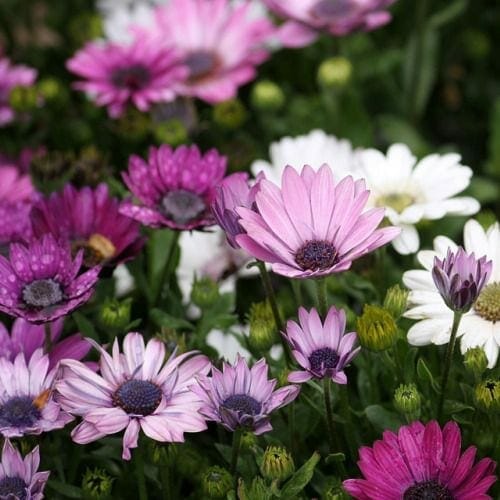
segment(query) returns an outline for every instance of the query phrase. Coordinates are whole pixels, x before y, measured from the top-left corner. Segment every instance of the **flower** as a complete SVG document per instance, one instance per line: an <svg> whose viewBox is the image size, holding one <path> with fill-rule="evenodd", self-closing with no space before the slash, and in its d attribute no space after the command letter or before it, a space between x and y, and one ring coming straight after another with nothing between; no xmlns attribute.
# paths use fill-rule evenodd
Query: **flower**
<svg viewBox="0 0 500 500"><path fill-rule="evenodd" d="M21 454L11 443L9 439L5 439L2 451L2 457L0 465L0 498L5 498L11 500L42 500L44 496L43 492L50 473L49 471L37 472L40 464L40 455L38 446L23 458Z"/></svg>
<svg viewBox="0 0 500 500"><path fill-rule="evenodd" d="M266 179L260 181L255 203L258 212L242 207L236 209L241 218L239 222L247 233L236 236L237 243L250 254L260 260L271 263L275 273L294 278L322 277L349 269L353 261L390 241L399 234L399 229L392 227L376 229L384 216L384 209L376 208L362 212L369 195L363 180L354 181L350 175L335 185L331 169L326 164L316 172L306 164L300 174L291 166L286 167L283 176L281 189Z"/></svg>
<svg viewBox="0 0 500 500"><path fill-rule="evenodd" d="M349 174L354 174L357 152L353 150L352 144L347 139L339 139L332 135L327 135L323 130L315 129L306 134L295 137L285 137L270 145L269 150L270 162L259 160L254 161L251 166L252 173L256 176L262 171L266 178L280 186L284 168L289 165L310 165L315 171L325 164L332 166L336 179L339 180Z"/></svg>
<svg viewBox="0 0 500 500"><path fill-rule="evenodd" d="M493 224L486 232L475 220L470 220L464 226L464 247L466 252L483 256L492 261L492 271L481 292L469 312L462 316L457 333L461 338L461 350L463 354L471 347L482 346L488 359L488 367L493 368L497 361L500 343L500 255L498 251L500 247L500 227L498 223ZM411 327L408 333L408 340L410 344L419 346L433 343L439 345L449 343L454 313L448 307L434 284L432 277L433 262L436 256L443 258L450 248L453 252L457 251L457 245L447 237L440 236L434 239L434 251L420 251L416 257L426 270L411 270L404 273L403 282L410 290L409 300L410 308L404 316L419 321Z"/></svg>
<svg viewBox="0 0 500 500"><path fill-rule="evenodd" d="M367 186L371 193L368 205L385 207L389 222L401 228L401 235L392 242L397 252L404 254L415 253L419 248L419 238L415 225L422 220L437 220L449 215L470 215L476 213L480 207L479 203L472 197L453 197L468 187L473 173L471 169L460 164L460 155L452 153L442 155L434 154L426 156L418 162L405 144L394 144L388 150L386 156L374 149L362 150L357 157L359 164L356 171L359 176L365 178Z"/></svg>
<svg viewBox="0 0 500 500"><path fill-rule="evenodd" d="M57 369L49 370L50 361L49 356L43 354L43 349L39 348L33 353L28 362L23 353L19 353L12 362L4 357L0 358L0 433L5 437L17 437L29 434L38 434L61 428L71 421L72 417L63 411L53 397L53 387Z"/></svg>
<svg viewBox="0 0 500 500"><path fill-rule="evenodd" d="M12 90L17 87L27 87L33 85L37 76L36 70L23 65L13 65L7 57L0 57L0 126L4 126L14 120L16 114L9 104L9 97Z"/></svg>
<svg viewBox="0 0 500 500"><path fill-rule="evenodd" d="M281 27L279 34L280 41L287 47L302 47L313 42L321 31L337 36L344 36L355 31L370 31L386 24L391 20L391 15L385 9L396 0L276 0L264 0L266 5L280 16L290 20Z"/></svg>
<svg viewBox="0 0 500 500"><path fill-rule="evenodd" d="M255 363L252 368L249 368L244 358L238 356L235 366L223 362L223 372L212 366L211 377L201 375L197 377L198 385L191 389L202 398L204 403L199 412L209 420L219 422L229 431L234 431L239 428L251 430L258 436L273 429L269 421L272 411L286 405L295 399L299 392L299 387L292 385L286 386L274 391L276 379L268 380L268 366L264 358Z"/></svg>
<svg viewBox="0 0 500 500"><path fill-rule="evenodd" d="M166 144L156 148L151 146L147 162L135 155L130 156L128 173L123 173L123 180L130 190L140 202L140 206L126 203L119 208L121 213L151 227L167 227L180 230L189 230L211 225L215 223L210 211L210 206L215 196L215 187L223 178L226 168L226 158L213 149L202 155L197 146L183 146L173 149Z"/></svg>
<svg viewBox="0 0 500 500"><path fill-rule="evenodd" d="M327 377L340 384L346 384L348 380L343 370L359 352L359 347L353 349L357 337L355 332L345 333L346 320L345 312L332 306L329 310L323 324L316 309L312 308L309 312L303 307L299 307L299 324L292 320L287 320L286 331L282 334L290 346L294 358L303 369L291 372L288 377L289 381L295 383L303 383L313 378L322 379Z"/></svg>
<svg viewBox="0 0 500 500"><path fill-rule="evenodd" d="M44 234L50 232L59 239L68 239L71 243L73 251L84 250L84 262L87 267L99 264L113 266L131 259L138 254L144 242L139 233L139 224L119 212L121 205L119 200L110 196L107 185L103 183L94 188L86 187L79 190L70 184L66 185L61 193L53 193L49 198L41 200L34 206L31 215L35 235L40 237Z"/></svg>
<svg viewBox="0 0 500 500"><path fill-rule="evenodd" d="M100 345L94 344L100 353L100 375L95 373L77 360L62 360L63 376L56 385L61 405L70 413L81 416L83 420L72 432L72 438L76 443L85 444L101 439L105 435L117 433L125 429L122 458L127 460L131 458L130 448L136 448L140 428L151 439L162 442L184 442L184 432L198 432L206 429L205 419L198 413L202 402L188 387L195 382L194 375L208 373L210 365L209 359L192 351L176 356L174 352L165 363L165 345L158 339L152 339L145 345L142 334L131 332L126 335L123 342L123 355L119 349L118 340L115 338L111 357Z"/></svg>
<svg viewBox="0 0 500 500"><path fill-rule="evenodd" d="M358 465L365 479L350 479L343 482L343 486L350 495L359 500L408 500L424 498L436 498L462 500L492 498L485 494L496 479L493 473L496 463L486 457L473 466L476 448L472 445L461 455L461 438L459 426L454 422L449 422L441 429L437 421L432 421L425 425L417 421L399 428L398 434L388 431L384 432L383 439L375 442L372 448L363 446L360 450L360 458Z"/></svg>
<svg viewBox="0 0 500 500"><path fill-rule="evenodd" d="M82 264L83 250L78 253L73 261L69 244L64 241L57 241L51 234L47 234L42 237L34 240L28 244L12 243L9 250L10 259L0 255L0 311L36 323L51 321L66 315L87 301L93 293L93 288L98 279L100 267L96 266L82 274L78 275Z"/></svg>
<svg viewBox="0 0 500 500"><path fill-rule="evenodd" d="M172 49L168 49L161 45L152 43L138 37L130 44L126 45L109 42L105 43L90 42L66 63L67 69L84 79L74 84L74 88L90 93L98 106L106 106L110 117L117 118L123 114L128 104L132 104L141 111L148 111L152 103L172 101L176 95L173 86L187 75L187 68L179 64L177 57Z"/></svg>
<svg viewBox="0 0 500 500"><path fill-rule="evenodd" d="M434 259L434 265L431 272L434 283L447 306L454 311L468 312L480 294L491 273L492 264L491 261L487 261L485 256L476 259L474 253L470 254L466 253L463 248L459 247L455 253L449 248L446 256L441 260L436 256Z"/></svg>

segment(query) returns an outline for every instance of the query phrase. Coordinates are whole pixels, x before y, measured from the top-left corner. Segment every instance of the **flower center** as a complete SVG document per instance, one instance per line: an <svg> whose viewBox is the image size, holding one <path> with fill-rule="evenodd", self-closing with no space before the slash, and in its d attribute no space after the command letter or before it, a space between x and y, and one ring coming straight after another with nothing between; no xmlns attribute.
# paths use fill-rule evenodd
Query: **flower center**
<svg viewBox="0 0 500 500"><path fill-rule="evenodd" d="M110 239L98 233L94 233L86 240L77 240L72 242L72 246L73 254L76 254L80 249L84 249L84 263L86 267L92 267L103 263L113 258L116 253L116 248Z"/></svg>
<svg viewBox="0 0 500 500"><path fill-rule="evenodd" d="M182 190L172 191L164 196L161 201L161 207L165 215L176 223L181 224L187 224L199 218L206 210L206 205L202 197L192 192L180 189Z"/></svg>
<svg viewBox="0 0 500 500"><path fill-rule="evenodd" d="M484 319L485 319L494 323L500 320L500 282L494 282L485 287L480 294L474 305L474 309L477 314Z"/></svg>
<svg viewBox="0 0 500 500"><path fill-rule="evenodd" d="M337 18L342 17L351 12L353 5L352 0L320 0L315 4L314 4L309 13L314 17L318 18L327 22L330 20L333 20Z"/></svg>
<svg viewBox="0 0 500 500"><path fill-rule="evenodd" d="M327 269L333 266L337 260L337 252L332 244L328 241L312 240L313 241L308 241L296 252L295 261L303 270L311 270L313 271Z"/></svg>
<svg viewBox="0 0 500 500"><path fill-rule="evenodd" d="M162 397L162 391L158 386L151 382L142 380L133 379L125 382L118 388L112 397L113 404L123 409L126 413L145 416L152 414L160 404Z"/></svg>
<svg viewBox="0 0 500 500"><path fill-rule="evenodd" d="M32 397L24 396L17 396L7 400L0 409L0 425L4 427L30 427L42 417L40 411L33 403Z"/></svg>
<svg viewBox="0 0 500 500"><path fill-rule="evenodd" d="M383 207L389 207L393 209L398 213L402 213L406 208L412 205L415 201L413 197L408 194L404 193L392 193L387 195L379 197L376 202L376 206Z"/></svg>
<svg viewBox="0 0 500 500"><path fill-rule="evenodd" d="M326 347L314 351L308 358L311 366L311 370L315 372L320 372L324 370L332 370L336 368L339 358L339 356L336 351L328 347Z"/></svg>
<svg viewBox="0 0 500 500"><path fill-rule="evenodd" d="M239 394L237 395L231 395L224 401L223 406L236 412L240 415L255 415L260 413L261 409L261 403L257 401L253 398L245 394Z"/></svg>
<svg viewBox="0 0 500 500"><path fill-rule="evenodd" d="M118 68L113 71L111 78L113 84L119 88L126 88L132 90L138 90L142 88L150 81L151 77L149 69L139 63L131 66L123 68Z"/></svg>
<svg viewBox="0 0 500 500"><path fill-rule="evenodd" d="M41 307L39 308L48 307L57 304L63 300L63 293L59 283L52 279L44 279L36 280L24 287L22 291L22 296L26 305L33 307Z"/></svg>
<svg viewBox="0 0 500 500"><path fill-rule="evenodd" d="M192 52L185 58L184 62L188 67L190 72L189 79L192 81L200 80L210 74L218 64L216 56L210 52L201 50Z"/></svg>
<svg viewBox="0 0 500 500"><path fill-rule="evenodd" d="M26 490L27 486L23 479L17 476L11 477L6 476L0 482L0 498L12 498L20 500L24 500L27 498L27 494Z"/></svg>
<svg viewBox="0 0 500 500"><path fill-rule="evenodd" d="M403 496L403 500L454 500L454 498L449 490L434 480L430 480L415 484L406 490Z"/></svg>

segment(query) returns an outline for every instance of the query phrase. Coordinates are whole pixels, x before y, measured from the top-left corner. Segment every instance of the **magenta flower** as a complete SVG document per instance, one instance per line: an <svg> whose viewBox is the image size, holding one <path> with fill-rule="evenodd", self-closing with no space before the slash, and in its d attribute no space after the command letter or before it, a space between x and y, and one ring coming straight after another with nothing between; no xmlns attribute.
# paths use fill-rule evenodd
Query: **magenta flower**
<svg viewBox="0 0 500 500"><path fill-rule="evenodd" d="M434 265L431 272L434 283L445 303L450 309L464 313L468 312L478 297L485 284L488 280L492 270L492 261L487 259L486 255L476 260L474 253L468 254L461 246L454 252L449 248L446 256L441 260L436 256L434 259Z"/></svg>
<svg viewBox="0 0 500 500"><path fill-rule="evenodd" d="M304 370L292 371L288 377L289 382L302 383L314 378L321 379L327 377L340 384L347 384L347 378L343 370L358 353L360 348L353 349L357 336L355 332L344 334L346 323L345 312L332 306L329 310L323 324L315 307L309 312L303 307L299 307L299 324L291 320L287 322L286 331L283 335L289 344L294 358Z"/></svg>
<svg viewBox="0 0 500 500"><path fill-rule="evenodd" d="M5 358L0 358L0 434L6 437L17 437L29 434L38 434L61 428L74 419L62 410L53 397L53 386L57 369L49 370L50 361L48 356L43 354L43 349L37 349L33 354L28 362L23 353L19 353L12 362Z"/></svg>
<svg viewBox="0 0 500 500"><path fill-rule="evenodd" d="M69 239L73 252L84 249L84 264L88 267L98 264L103 265L113 266L133 258L138 254L144 242L139 233L140 224L119 213L121 205L119 200L110 196L107 185L103 183L94 188L86 187L79 190L67 183L62 192L52 194L49 198L42 200L35 205L31 213L34 234L38 237L50 232L59 239Z"/></svg>
<svg viewBox="0 0 500 500"><path fill-rule="evenodd" d="M420 421L401 427L397 435L390 431L384 431L383 440L375 441L373 448L365 447L360 448L360 458L358 465L365 479L352 479L344 481L343 486L348 493L358 500L415 500L424 498L450 500L486 500L492 498L486 493L497 478L493 475L496 463L486 457L473 466L476 449L473 445L461 455L461 438L459 426L454 422L448 422L442 430L436 420L424 425Z"/></svg>
<svg viewBox="0 0 500 500"><path fill-rule="evenodd" d="M69 60L66 65L69 70L84 79L73 86L77 89L87 92L94 98L97 105L106 106L110 117L116 118L122 115L128 104L132 104L141 111L148 111L152 103L172 101L176 97L176 93L172 87L187 76L187 69L180 64L173 50L156 43L147 42L142 38L137 38L131 45L120 45L112 43L101 43L93 42L89 43Z"/></svg>
<svg viewBox="0 0 500 500"><path fill-rule="evenodd" d="M192 351L178 356L172 354L165 364L165 346L159 339L152 339L145 345L143 337L138 333L128 333L123 342L123 355L119 350L118 342L115 338L111 357L102 347L95 345L101 353L99 376L80 362L73 360L62 360L63 375L57 384L58 399L63 407L72 414L81 416L83 420L72 432L72 439L81 445L124 430L122 459L131 459L130 448L136 448L140 428L151 439L162 442L184 442L184 432L199 432L206 429L205 419L198 413L202 402L188 387L195 382L194 375L208 373L210 366L209 359Z"/></svg>
<svg viewBox="0 0 500 500"><path fill-rule="evenodd" d="M5 439L2 451L2 457L0 465L0 498L11 500L42 500L44 496L43 492L50 473L50 471L38 472L40 461L39 446L35 447L32 451L23 458L21 454L11 443L9 439Z"/></svg>
<svg viewBox="0 0 500 500"><path fill-rule="evenodd" d="M78 274L81 268L83 256L83 250L78 253L73 261L69 244L65 241L58 241L49 233L39 239L35 239L28 244L14 243L10 245L10 255L9 260L0 254L0 310L12 316L20 317L34 323L41 323L51 321L66 315L87 301L93 293L93 288L97 281L100 270L99 266L94 267L82 274Z"/></svg>
<svg viewBox="0 0 500 500"><path fill-rule="evenodd" d="M15 111L9 106L9 98L11 90L16 87L22 86L24 87L33 85L36 79L37 74L36 70L23 65L12 65L11 61L8 58L0 56L0 126L4 126L14 120L15 116Z"/></svg>
<svg viewBox="0 0 500 500"><path fill-rule="evenodd" d="M255 258L272 264L272 270L278 274L294 278L320 277L347 270L354 260L389 242L399 234L400 230L394 227L377 228L384 216L384 208L376 208L363 212L369 194L362 179L355 181L349 176L335 184L331 170L324 164L316 173L310 166L305 166L300 174L290 165L285 168L282 179L282 189L266 179L259 182L259 189L255 201L257 211L244 208L235 209L241 217L239 223L247 233L236 236L237 243Z"/></svg>
<svg viewBox="0 0 500 500"><path fill-rule="evenodd" d="M227 430L234 431L240 427L260 435L273 429L269 421L272 412L288 404L296 398L300 390L298 386L291 385L283 387L275 391L276 379L268 380L268 366L265 359L261 359L249 368L244 358L238 356L235 366L224 363L222 372L213 366L211 377L201 375L197 377L198 384L191 389L202 398L204 403L199 412L209 420L221 423Z"/></svg>
<svg viewBox="0 0 500 500"><path fill-rule="evenodd" d="M202 155L197 146L181 146L173 150L169 145L163 145L157 148L151 146L147 162L135 155L130 157L128 173L122 173L124 181L141 205L126 203L119 208L121 213L151 227L167 227L180 230L191 230L214 224L215 222L210 211L210 206L215 196L215 186L223 179L226 168L226 158L213 149Z"/></svg>

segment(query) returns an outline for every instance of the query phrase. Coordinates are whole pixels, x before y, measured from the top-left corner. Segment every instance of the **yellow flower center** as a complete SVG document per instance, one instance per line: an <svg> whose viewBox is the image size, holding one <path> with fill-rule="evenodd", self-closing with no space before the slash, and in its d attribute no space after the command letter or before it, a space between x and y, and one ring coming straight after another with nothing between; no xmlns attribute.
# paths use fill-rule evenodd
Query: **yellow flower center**
<svg viewBox="0 0 500 500"><path fill-rule="evenodd" d="M492 322L500 321L500 282L494 282L485 287L480 294L474 305L475 312L482 318Z"/></svg>
<svg viewBox="0 0 500 500"><path fill-rule="evenodd" d="M414 203L414 198L408 194L404 193L391 193L385 196L381 196L376 200L376 205L380 207L389 207L393 209L398 213L402 213L404 210L406 208Z"/></svg>

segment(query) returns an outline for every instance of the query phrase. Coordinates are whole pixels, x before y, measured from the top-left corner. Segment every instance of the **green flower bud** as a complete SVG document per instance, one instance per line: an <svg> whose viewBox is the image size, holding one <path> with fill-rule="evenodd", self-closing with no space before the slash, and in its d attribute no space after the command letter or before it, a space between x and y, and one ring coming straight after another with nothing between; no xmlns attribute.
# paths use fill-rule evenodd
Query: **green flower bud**
<svg viewBox="0 0 500 500"><path fill-rule="evenodd" d="M319 67L317 73L317 80L320 86L327 87L342 87L347 85L351 79L353 68L351 62L344 57L331 57L322 62Z"/></svg>
<svg viewBox="0 0 500 500"><path fill-rule="evenodd" d="M333 479L328 482L322 495L322 500L347 500L350 498L348 494L343 489L341 481L337 479Z"/></svg>
<svg viewBox="0 0 500 500"><path fill-rule="evenodd" d="M191 300L194 304L203 309L208 308L214 305L220 297L218 284L208 277L202 277L200 280L196 279L193 284L191 295Z"/></svg>
<svg viewBox="0 0 500 500"><path fill-rule="evenodd" d="M82 46L85 42L101 37L103 34L103 28L101 16L91 12L86 12L72 17L69 27L69 32L76 46Z"/></svg>
<svg viewBox="0 0 500 500"><path fill-rule="evenodd" d="M204 472L202 480L202 489L207 498L212 499L220 499L225 498L228 492L232 489L233 483L231 474L224 468L217 466L212 466Z"/></svg>
<svg viewBox="0 0 500 500"><path fill-rule="evenodd" d="M474 392L475 399L477 407L488 413L496 413L500 411L500 380L488 379L476 385Z"/></svg>
<svg viewBox="0 0 500 500"><path fill-rule="evenodd" d="M383 307L389 312L390 312L394 319L399 319L407 307L407 303L408 299L409 291L400 287L399 285L394 285L388 289L385 297Z"/></svg>
<svg viewBox="0 0 500 500"><path fill-rule="evenodd" d="M253 303L250 308L249 319L250 332L249 333L249 343L252 349L259 351L265 351L271 348L276 341L276 328L272 311L269 301L263 301L265 302Z"/></svg>
<svg viewBox="0 0 500 500"><path fill-rule="evenodd" d="M156 125L153 130L153 133L157 141L168 144L175 147L186 142L188 139L188 131L180 119L174 118Z"/></svg>
<svg viewBox="0 0 500 500"><path fill-rule="evenodd" d="M393 317L389 312L382 308L377 306L367 304L364 307L362 316L357 319L357 332L359 341L362 346L373 351L382 351L387 349L393 345L398 336L398 331L396 323Z"/></svg>
<svg viewBox="0 0 500 500"><path fill-rule="evenodd" d="M273 111L281 109L285 103L285 95L279 85L269 80L263 80L258 82L252 87L251 96L251 104L257 109L266 111L270 110Z"/></svg>
<svg viewBox="0 0 500 500"><path fill-rule="evenodd" d="M134 108L129 107L121 117L113 123L117 133L128 139L137 140L143 139L150 131L151 123L149 115Z"/></svg>
<svg viewBox="0 0 500 500"><path fill-rule="evenodd" d="M412 383L409 384L401 384L396 390L394 394L394 405L397 410L411 420L419 419L421 407L421 396L416 385Z"/></svg>
<svg viewBox="0 0 500 500"><path fill-rule="evenodd" d="M476 378L479 379L487 368L488 360L484 351L482 347L475 347L473 348L469 348L464 355L464 364L468 372Z"/></svg>
<svg viewBox="0 0 500 500"><path fill-rule="evenodd" d="M15 111L20 112L25 112L30 111L36 108L38 103L38 94L37 89L33 86L18 86L13 88L10 92L9 97L9 103Z"/></svg>
<svg viewBox="0 0 500 500"><path fill-rule="evenodd" d="M37 83L37 87L38 91L41 95L46 101L52 101L61 100L61 98L66 98L67 94L65 89L56 78L44 78Z"/></svg>
<svg viewBox="0 0 500 500"><path fill-rule="evenodd" d="M242 125L246 119L247 115L246 109L241 101L237 99L233 99L217 104L213 107L213 121L224 128L235 129Z"/></svg>
<svg viewBox="0 0 500 500"><path fill-rule="evenodd" d="M91 500L104 500L109 498L111 494L114 479L108 475L106 471L98 468L91 469L87 469L82 480L82 487L84 498Z"/></svg>
<svg viewBox="0 0 500 500"><path fill-rule="evenodd" d="M291 455L284 447L272 446L268 446L265 451L263 457L260 469L263 477L266 479L271 480L284 481L294 473L295 467L293 459Z"/></svg>
<svg viewBox="0 0 500 500"><path fill-rule="evenodd" d="M106 330L110 330L113 332L118 332L124 329L130 322L132 298L130 298L120 302L116 299L107 299L102 305L99 310L98 320L101 327Z"/></svg>
<svg viewBox="0 0 500 500"><path fill-rule="evenodd" d="M244 431L241 436L241 440L240 445L242 450L250 450L255 446L257 445L257 438L255 434L253 432L249 431Z"/></svg>

